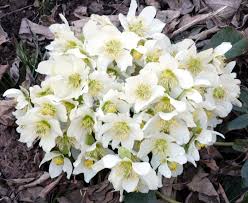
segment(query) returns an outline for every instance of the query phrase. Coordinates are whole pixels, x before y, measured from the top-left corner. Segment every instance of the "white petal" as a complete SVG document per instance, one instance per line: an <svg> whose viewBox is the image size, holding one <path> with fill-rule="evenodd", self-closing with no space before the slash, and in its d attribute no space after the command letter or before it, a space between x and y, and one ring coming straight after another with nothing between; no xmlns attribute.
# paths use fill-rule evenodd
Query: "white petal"
<svg viewBox="0 0 248 203"><path fill-rule="evenodd" d="M73 170L71 161L67 158L64 158L64 160L63 171L67 173L67 179L69 179L72 173L72 169Z"/></svg>
<svg viewBox="0 0 248 203"><path fill-rule="evenodd" d="M122 71L126 71L126 70L128 66L132 66L132 61L133 59L130 53L128 52L130 51L124 50L122 54L116 59L116 62L118 66L121 70Z"/></svg>
<svg viewBox="0 0 248 203"><path fill-rule="evenodd" d="M214 51L217 56L222 55L223 55L227 52L232 48L232 44L229 42L224 42L218 46L214 49Z"/></svg>
<svg viewBox="0 0 248 203"><path fill-rule="evenodd" d="M62 172L63 165L56 165L52 160L49 166L49 173L51 178L54 178L60 175Z"/></svg>
<svg viewBox="0 0 248 203"><path fill-rule="evenodd" d="M133 178L123 179L122 184L123 189L124 189L128 192L134 192L138 184L139 180L139 178L137 177L133 177L135 178L131 177Z"/></svg>
<svg viewBox="0 0 248 203"><path fill-rule="evenodd" d="M156 11L155 7L151 6L148 6L144 8L139 15L139 17L141 17L146 21L144 22L148 25L150 25L154 19L155 15L156 15Z"/></svg>
<svg viewBox="0 0 248 203"><path fill-rule="evenodd" d="M159 173L161 173L164 177L169 178L171 178L171 171L166 163L162 164L161 164L158 169Z"/></svg>
<svg viewBox="0 0 248 203"><path fill-rule="evenodd" d="M136 0L131 0L131 2L129 10L127 16L127 18L131 18L135 16L136 10L138 6Z"/></svg>
<svg viewBox="0 0 248 203"><path fill-rule="evenodd" d="M151 169L151 167L149 163L145 162L136 162L132 164L133 170L138 174L142 176L147 175Z"/></svg>

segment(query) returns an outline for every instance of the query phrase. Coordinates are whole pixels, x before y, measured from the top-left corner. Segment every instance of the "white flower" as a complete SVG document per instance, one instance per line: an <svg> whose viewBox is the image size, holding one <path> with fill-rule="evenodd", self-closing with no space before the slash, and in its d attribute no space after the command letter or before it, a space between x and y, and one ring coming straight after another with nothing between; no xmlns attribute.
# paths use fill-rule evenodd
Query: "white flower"
<svg viewBox="0 0 248 203"><path fill-rule="evenodd" d="M143 136L143 132L140 128L140 124L135 119L131 118L126 114L109 114L101 118L101 120L105 123L100 128L98 134L99 132L99 136L104 147L107 147L110 141L112 141L111 145L113 149L117 148L121 142L121 146L122 146L130 150L132 150L134 143L135 140L142 140Z"/></svg>
<svg viewBox="0 0 248 203"><path fill-rule="evenodd" d="M149 37L154 34L162 32L163 29L165 25L164 23L157 19L155 19L156 11L155 7L151 6L145 7L137 17L136 16L135 14L137 9L137 5L136 0L132 0L130 6L129 11L126 17L123 14L119 14L119 19L121 23L121 24L125 31L130 31L135 33L142 37Z"/></svg>
<svg viewBox="0 0 248 203"><path fill-rule="evenodd" d="M69 179L72 173L72 165L71 161L62 154L59 152L54 151L52 152L46 153L43 159L40 164L40 166L46 162L51 160L49 167L49 174L51 178L54 178L60 175L63 171L67 173L67 179Z"/></svg>
<svg viewBox="0 0 248 203"><path fill-rule="evenodd" d="M239 96L240 92L240 80L236 79L236 74L234 73L223 73L223 74L219 76L219 80L217 82L214 86L214 87L207 89L207 93L205 95L205 99L204 103L206 107L208 107L211 111L214 107L214 111L221 117L225 117L231 112L233 104L238 106L242 106L241 105L240 101L236 98Z"/></svg>
<svg viewBox="0 0 248 203"><path fill-rule="evenodd" d="M36 108L29 110L25 115L19 118L16 122L18 125L17 132L20 133L20 137L19 141L27 144L28 147L30 147L34 141L34 140L39 139L39 144L45 152L49 152L54 146L55 148L55 140L58 136L62 136L63 134L60 128L60 126L59 122L55 119L51 118L47 118L47 117L40 114L39 113L37 108Z"/></svg>
<svg viewBox="0 0 248 203"><path fill-rule="evenodd" d="M183 164L187 162L187 160L184 148L175 143L174 144L175 139L166 134L162 133L156 133L151 137L143 140L140 146L140 149L137 156L141 158L145 157L146 156L151 152L152 152L152 157L151 164L154 169L158 168L158 172L162 174L164 176L168 178L172 175L168 173L168 169L167 171L168 166L168 162L175 162L179 164Z"/></svg>
<svg viewBox="0 0 248 203"><path fill-rule="evenodd" d="M175 140L177 143L177 144L181 144L180 145L188 143L188 142L190 138L190 133L188 128L186 124L180 117L181 116L176 116L172 118L169 120L164 120L158 115L156 115L149 120L148 120L143 129L145 137L151 137L155 134L161 132L171 135Z"/></svg>
<svg viewBox="0 0 248 203"><path fill-rule="evenodd" d="M122 158L124 159L119 158L117 155L107 155L102 158L102 164L101 168L107 168L111 169L111 171L108 180L112 183L115 190L118 191L123 192L123 190L130 192L138 191L147 193L150 190L156 190L158 187L159 180L157 176L156 177L156 172L152 169L149 163L145 162L141 162L133 161L127 158Z"/></svg>
<svg viewBox="0 0 248 203"><path fill-rule="evenodd" d="M158 79L158 84L164 87L165 91L169 93L176 88L181 87L179 88L187 89L193 86L193 79L189 71L181 69L178 68L178 62L171 55L167 53L159 57L158 61L157 62L159 63L149 63L145 66L143 70L153 71L157 75Z"/></svg>
<svg viewBox="0 0 248 203"><path fill-rule="evenodd" d="M73 163L74 167L73 174L76 175L83 173L85 182L89 183L90 180L98 173L100 169L94 169L95 165L99 164L99 160L104 156L107 154L106 149L103 148L101 144L97 143L95 143L89 147L85 148L87 149L82 149L81 153L78 155L77 160Z"/></svg>
<svg viewBox="0 0 248 203"><path fill-rule="evenodd" d="M98 112L99 116L102 116L109 113L125 113L129 114L130 106L127 102L123 100L124 96L123 93L116 90L111 89L104 95L102 100L100 102L100 106Z"/></svg>
<svg viewBox="0 0 248 203"><path fill-rule="evenodd" d="M53 58L47 61L44 61L40 63L37 70L36 71L42 74L47 74L45 75L53 76L51 79L52 88L54 92L54 95L60 98L67 99L73 98L73 97L77 98L85 91L84 88L86 84L88 75L89 69L86 65L81 59L77 58L74 56L54 56Z"/></svg>
<svg viewBox="0 0 248 203"><path fill-rule="evenodd" d="M94 127L96 124L96 119L94 113L92 109L85 105L78 108L78 109L71 114L70 118L71 122L69 126L67 131L67 135L70 137L74 137L79 143L86 144L88 137L86 136L92 135L90 134L94 131Z"/></svg>
<svg viewBox="0 0 248 203"><path fill-rule="evenodd" d="M101 34L94 38L88 40L87 45L87 50L91 56L98 56L97 61L97 65L98 69L105 71L106 71L107 67L114 61L116 62L121 71L126 71L126 70L128 66L132 66L132 57L130 53L131 50L136 47L139 40L139 37L135 34L131 32L125 32L121 33L118 29L112 26L105 26L99 31Z"/></svg>
<svg viewBox="0 0 248 203"><path fill-rule="evenodd" d="M149 72L145 71L140 74L139 75L130 77L126 79L125 89L125 93L126 99L130 104L134 104L134 110L136 113L140 111L146 107L152 102L159 97L163 96L164 92L164 88L163 87L158 85L158 79L156 75L152 72Z"/></svg>

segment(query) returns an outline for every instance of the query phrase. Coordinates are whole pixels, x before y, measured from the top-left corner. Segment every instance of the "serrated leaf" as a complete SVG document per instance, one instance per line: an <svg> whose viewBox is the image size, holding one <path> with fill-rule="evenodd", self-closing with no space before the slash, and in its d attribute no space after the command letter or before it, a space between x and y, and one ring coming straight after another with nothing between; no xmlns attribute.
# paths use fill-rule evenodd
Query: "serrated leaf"
<svg viewBox="0 0 248 203"><path fill-rule="evenodd" d="M228 131L240 129L246 128L248 125L248 114L244 114L237 117L237 118L231 121L227 124L227 129Z"/></svg>
<svg viewBox="0 0 248 203"><path fill-rule="evenodd" d="M248 161L247 159L245 163L242 167L241 172L241 177L243 178L244 182L244 186L247 187L248 187Z"/></svg>
<svg viewBox="0 0 248 203"><path fill-rule="evenodd" d="M234 58L243 54L248 51L248 39L246 38L239 32L233 28L231 27L227 27L223 29L215 34L211 39L209 43L205 48L214 48L221 44L223 42L230 42L232 45L233 46L225 55L228 59L230 58Z"/></svg>
<svg viewBox="0 0 248 203"><path fill-rule="evenodd" d="M154 191L150 191L149 193L135 193L137 192L131 193L127 193L125 196L124 203L156 203L158 202Z"/></svg>
<svg viewBox="0 0 248 203"><path fill-rule="evenodd" d="M232 147L234 150L241 152L246 152L248 149L248 139L236 139L234 142L234 143Z"/></svg>

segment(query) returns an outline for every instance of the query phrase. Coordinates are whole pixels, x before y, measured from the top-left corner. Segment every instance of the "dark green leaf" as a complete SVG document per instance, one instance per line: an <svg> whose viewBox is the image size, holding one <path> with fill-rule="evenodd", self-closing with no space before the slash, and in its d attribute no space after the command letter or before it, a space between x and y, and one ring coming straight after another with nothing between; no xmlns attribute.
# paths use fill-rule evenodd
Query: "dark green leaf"
<svg viewBox="0 0 248 203"><path fill-rule="evenodd" d="M244 181L244 186L247 187L248 187L248 161L247 159L241 170L241 175Z"/></svg>
<svg viewBox="0 0 248 203"><path fill-rule="evenodd" d="M248 126L248 114L244 114L231 121L227 124L227 130L229 131L233 130L242 129Z"/></svg>
<svg viewBox="0 0 248 203"><path fill-rule="evenodd" d="M248 149L248 139L236 139L234 142L234 143L232 147L234 150L241 152L246 152Z"/></svg>
<svg viewBox="0 0 248 203"><path fill-rule="evenodd" d="M205 49L210 48L214 48L221 44L223 42L229 42L233 45L232 49L228 51L225 55L228 58L233 58L241 55L248 51L248 40L239 32L233 28L231 27L226 27L214 35L211 39L209 43L205 48Z"/></svg>
<svg viewBox="0 0 248 203"><path fill-rule="evenodd" d="M125 196L124 203L156 203L158 202L154 191L150 191L149 193L127 193Z"/></svg>
<svg viewBox="0 0 248 203"><path fill-rule="evenodd" d="M242 178L238 176L237 177L229 176L224 176L222 182L222 184L223 186L228 199L231 201L229 202L234 202L235 199L241 195L244 191L243 192L242 182Z"/></svg>

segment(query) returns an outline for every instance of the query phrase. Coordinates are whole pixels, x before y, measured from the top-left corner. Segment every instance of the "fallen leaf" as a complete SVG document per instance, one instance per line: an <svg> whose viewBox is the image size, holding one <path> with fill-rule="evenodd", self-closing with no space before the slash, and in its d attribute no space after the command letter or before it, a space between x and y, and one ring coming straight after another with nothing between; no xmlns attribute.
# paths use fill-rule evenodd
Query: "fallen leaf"
<svg viewBox="0 0 248 203"><path fill-rule="evenodd" d="M180 16L180 12L179 11L171 10L161 10L163 11L158 11L156 17L157 18L163 22L165 23L169 23L172 22L172 21Z"/></svg>
<svg viewBox="0 0 248 203"><path fill-rule="evenodd" d="M203 163L209 168L214 171L218 171L219 169L219 167L217 165L215 160L211 159L209 160L201 160L202 164Z"/></svg>
<svg viewBox="0 0 248 203"><path fill-rule="evenodd" d="M3 29L0 23L0 45L1 45L6 42L8 41L8 35Z"/></svg>
<svg viewBox="0 0 248 203"><path fill-rule="evenodd" d="M33 35L36 34L40 36L40 39L38 40L43 40L45 38L51 40L54 38L54 37L51 31L50 31L48 27L34 23L26 18L23 18L21 22L21 25L19 30L19 34L21 38L27 39L31 40Z"/></svg>
<svg viewBox="0 0 248 203"><path fill-rule="evenodd" d="M0 124L7 126L12 126L14 122L15 119L13 115L12 114L15 109L15 107L16 101L14 100L0 100Z"/></svg>
<svg viewBox="0 0 248 203"><path fill-rule="evenodd" d="M74 16L80 19L86 16L87 16L87 7L83 6L79 6L74 10L73 14Z"/></svg>
<svg viewBox="0 0 248 203"><path fill-rule="evenodd" d="M225 19L229 19L232 18L235 13L236 13L240 6L242 0L205 0L206 5L212 9L213 11L217 11L219 9L224 6L228 7L220 13L219 14L218 16Z"/></svg>
<svg viewBox="0 0 248 203"><path fill-rule="evenodd" d="M18 193L18 198L19 202L37 202L38 194L42 191L43 187L39 186L35 186L37 187L28 188L22 191L20 191L19 195Z"/></svg>
<svg viewBox="0 0 248 203"><path fill-rule="evenodd" d="M155 8L160 9L160 4L158 0L145 0L146 5L150 6L154 6Z"/></svg>
<svg viewBox="0 0 248 203"><path fill-rule="evenodd" d="M8 71L9 65L0 65L0 80L1 80L4 74L5 72L6 74L7 69Z"/></svg>
<svg viewBox="0 0 248 203"><path fill-rule="evenodd" d="M184 15L192 12L194 8L194 6L190 0L164 0L164 2L165 2L169 5L170 9L180 11L181 14Z"/></svg>
<svg viewBox="0 0 248 203"><path fill-rule="evenodd" d="M218 194L215 189L213 185L207 177L209 175L206 173L204 173L200 171L193 177L193 180L188 184L187 185L189 189L195 192L198 192L204 194L208 196L218 196Z"/></svg>

